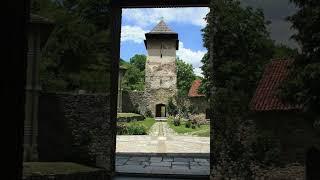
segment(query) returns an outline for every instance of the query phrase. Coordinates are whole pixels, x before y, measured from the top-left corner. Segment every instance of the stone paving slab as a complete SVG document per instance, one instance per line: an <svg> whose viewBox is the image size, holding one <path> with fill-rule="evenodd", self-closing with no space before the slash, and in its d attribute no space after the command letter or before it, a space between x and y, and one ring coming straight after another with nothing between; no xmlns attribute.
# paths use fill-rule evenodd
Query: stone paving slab
<svg viewBox="0 0 320 180"><path fill-rule="evenodd" d="M209 175L210 170L209 165L209 157L204 158L184 157L177 157L147 156L136 156L133 155L129 156L117 156L116 161L116 172L129 173L142 173L149 174L147 173L158 174L169 174L202 175Z"/></svg>
<svg viewBox="0 0 320 180"><path fill-rule="evenodd" d="M199 137L177 136L171 136L167 137L161 136L136 135L135 135L118 135L116 145L116 152L125 153L210 153L210 137Z"/></svg>

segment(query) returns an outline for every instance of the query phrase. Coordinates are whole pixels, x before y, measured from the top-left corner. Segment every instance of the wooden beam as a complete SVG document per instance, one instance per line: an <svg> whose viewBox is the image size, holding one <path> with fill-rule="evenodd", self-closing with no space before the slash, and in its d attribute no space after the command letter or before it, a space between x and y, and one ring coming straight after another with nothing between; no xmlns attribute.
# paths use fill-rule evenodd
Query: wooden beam
<svg viewBox="0 0 320 180"><path fill-rule="evenodd" d="M121 8L167 8L186 7L207 7L209 6L210 0L119 0Z"/></svg>

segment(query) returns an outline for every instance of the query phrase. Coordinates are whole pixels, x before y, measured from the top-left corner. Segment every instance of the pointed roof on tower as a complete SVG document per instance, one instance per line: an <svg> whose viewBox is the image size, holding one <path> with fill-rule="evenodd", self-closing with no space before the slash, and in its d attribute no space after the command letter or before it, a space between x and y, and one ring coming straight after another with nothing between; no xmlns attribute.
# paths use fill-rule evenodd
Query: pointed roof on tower
<svg viewBox="0 0 320 180"><path fill-rule="evenodd" d="M176 42L176 50L180 49L179 48L179 44L178 33L175 32L171 30L168 26L164 21L162 18L161 20L150 32L145 34L146 40L144 40L145 46L147 50L148 48L148 46L147 45L149 40L152 39L168 39L175 40Z"/></svg>
<svg viewBox="0 0 320 180"><path fill-rule="evenodd" d="M177 34L176 32L172 31L164 21L165 20L161 20L149 33L150 34Z"/></svg>

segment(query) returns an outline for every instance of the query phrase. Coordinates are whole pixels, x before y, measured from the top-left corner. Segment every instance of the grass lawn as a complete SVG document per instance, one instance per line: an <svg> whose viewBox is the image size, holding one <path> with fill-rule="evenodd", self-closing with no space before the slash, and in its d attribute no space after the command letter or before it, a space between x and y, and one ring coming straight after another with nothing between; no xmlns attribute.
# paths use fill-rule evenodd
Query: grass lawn
<svg viewBox="0 0 320 180"><path fill-rule="evenodd" d="M210 135L210 125L201 125L200 127L196 127L195 129L190 128L186 128L185 126L186 122L182 120L180 126L176 126L173 124L173 120L168 120L168 123L170 127L171 128L176 132L179 134L188 134L198 136L205 137L209 137Z"/></svg>
<svg viewBox="0 0 320 180"><path fill-rule="evenodd" d="M155 122L155 119L153 118L146 118L145 120L141 121L125 122L118 122L118 124L125 124L126 126L141 125L145 127L147 131L149 131L151 127Z"/></svg>
<svg viewBox="0 0 320 180"><path fill-rule="evenodd" d="M82 172L89 172L101 170L102 169L87 166L75 163L69 162L24 162L23 165L23 174L24 176L37 175L41 175L60 174L70 174Z"/></svg>

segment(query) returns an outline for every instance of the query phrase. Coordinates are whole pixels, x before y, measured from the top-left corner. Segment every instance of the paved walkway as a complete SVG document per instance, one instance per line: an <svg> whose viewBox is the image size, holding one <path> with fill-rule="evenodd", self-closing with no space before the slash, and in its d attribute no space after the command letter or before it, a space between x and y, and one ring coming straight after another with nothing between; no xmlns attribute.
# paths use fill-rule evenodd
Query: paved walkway
<svg viewBox="0 0 320 180"><path fill-rule="evenodd" d="M159 156L117 156L116 161L116 168L117 172L130 173L142 173L165 174L174 174L195 175L209 175L209 169L210 164L208 158L181 157Z"/></svg>
<svg viewBox="0 0 320 180"><path fill-rule="evenodd" d="M149 133L150 135L117 135L116 152L117 152L116 163L116 171L122 173L140 173L165 174L174 175L178 174L189 175L209 175L209 166L210 138L206 137L184 136L178 135L170 128L166 122L156 122L151 128Z"/></svg>
<svg viewBox="0 0 320 180"><path fill-rule="evenodd" d="M209 155L210 149L210 138L208 137L183 136L178 135L170 128L166 122L157 122L150 128L150 135L118 135L117 138L116 148L116 152L121 153L181 153L185 154L190 153L194 154L197 153L208 153Z"/></svg>

